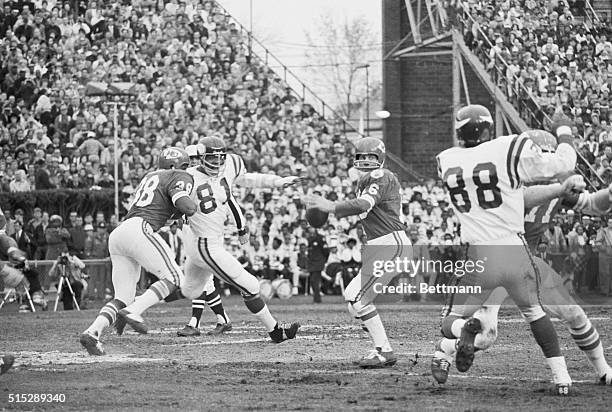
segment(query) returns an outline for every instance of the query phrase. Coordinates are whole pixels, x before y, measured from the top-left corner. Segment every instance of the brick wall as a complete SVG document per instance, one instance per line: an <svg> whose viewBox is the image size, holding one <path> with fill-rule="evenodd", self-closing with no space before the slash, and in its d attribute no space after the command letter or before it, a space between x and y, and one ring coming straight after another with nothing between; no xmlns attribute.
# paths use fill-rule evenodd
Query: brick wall
<svg viewBox="0 0 612 412"><path fill-rule="evenodd" d="M452 55L403 58L399 60L386 60L383 65L383 102L385 109L391 113L391 117L384 122L383 130L388 150L398 155L413 169L428 176L437 177L434 155L453 145L452 132L453 122L452 97ZM384 0L383 5L383 57L387 54L399 40L411 32L403 0ZM471 102L483 104L493 111L494 105L487 92L469 66L465 64L466 76L470 91ZM412 45L408 41L401 48ZM465 96L462 96L462 104L465 104Z"/></svg>

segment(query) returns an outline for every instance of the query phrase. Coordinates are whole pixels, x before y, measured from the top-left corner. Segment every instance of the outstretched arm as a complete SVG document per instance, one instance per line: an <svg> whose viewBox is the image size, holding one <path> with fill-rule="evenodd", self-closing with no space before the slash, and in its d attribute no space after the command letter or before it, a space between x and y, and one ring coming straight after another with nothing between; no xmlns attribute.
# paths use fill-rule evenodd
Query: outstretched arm
<svg viewBox="0 0 612 412"><path fill-rule="evenodd" d="M524 205L525 209L530 209L560 197L564 197L577 196L577 193L583 191L586 185L581 175L573 175L567 179L561 184L557 183L553 184L532 186L525 188L524 193Z"/></svg>
<svg viewBox="0 0 612 412"><path fill-rule="evenodd" d="M234 183L240 186L251 188L283 188L295 184L299 181L299 177L295 176L289 176L284 178L276 175L259 173L245 173L235 178Z"/></svg>

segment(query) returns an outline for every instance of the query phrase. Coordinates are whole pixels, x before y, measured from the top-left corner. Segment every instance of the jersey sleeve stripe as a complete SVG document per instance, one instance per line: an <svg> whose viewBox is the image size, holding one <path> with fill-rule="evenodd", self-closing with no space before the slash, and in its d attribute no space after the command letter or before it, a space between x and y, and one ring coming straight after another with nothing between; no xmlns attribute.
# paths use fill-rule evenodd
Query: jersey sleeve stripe
<svg viewBox="0 0 612 412"><path fill-rule="evenodd" d="M374 198L370 195L368 194L364 194L360 196L359 199L367 201L370 205L368 212L374 207L376 203Z"/></svg>
<svg viewBox="0 0 612 412"><path fill-rule="evenodd" d="M527 138L523 138L521 142L520 142L516 153L514 159L514 172L517 182L516 188L517 187L519 187L521 183L520 181L520 177L518 173L518 167L522 151L528 140Z"/></svg>
<svg viewBox="0 0 612 412"><path fill-rule="evenodd" d="M237 177L239 175L238 166L236 162L235 155L234 157L233 155L229 157L231 158L234 169L234 177Z"/></svg>
<svg viewBox="0 0 612 412"><path fill-rule="evenodd" d="M514 176L513 176L511 167L512 163L512 154L514 150L518 136L514 138L513 138L509 146L508 152L507 155L507 161L506 165L507 169L507 173L509 177L510 181L511 188L515 188L515 181Z"/></svg>
<svg viewBox="0 0 612 412"><path fill-rule="evenodd" d="M236 223L237 228L240 230L244 229L244 223L242 214L239 209L239 207L236 202L233 196L229 198L228 199L228 204L233 216Z"/></svg>
<svg viewBox="0 0 612 412"><path fill-rule="evenodd" d="M173 195L171 200L173 204L176 204L176 202L179 198L184 197L184 196L189 197L189 194L185 191L180 191Z"/></svg>

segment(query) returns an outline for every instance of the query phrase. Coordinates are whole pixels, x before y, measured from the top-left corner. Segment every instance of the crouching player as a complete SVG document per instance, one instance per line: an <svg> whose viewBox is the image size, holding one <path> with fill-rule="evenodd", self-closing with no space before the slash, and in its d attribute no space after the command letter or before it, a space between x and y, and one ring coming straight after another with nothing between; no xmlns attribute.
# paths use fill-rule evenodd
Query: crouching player
<svg viewBox="0 0 612 412"><path fill-rule="evenodd" d="M190 165L187 153L179 148L169 148L162 151L159 158L158 170L146 174L137 189L125 219L111 234L109 240L109 248L112 264L112 280L115 293L114 299L104 306L95 320L80 336L80 343L92 355L103 355L104 351L100 342L100 337L105 328L114 323L118 333L122 334L126 323L140 333L148 332L141 315L146 309L161 301L182 285L183 273L174 259L169 247L157 232L173 215L180 214L191 216L196 212L196 204L189 198L193 187L193 178L184 170ZM141 266L159 279L135 301L136 286L140 276Z"/></svg>
<svg viewBox="0 0 612 412"><path fill-rule="evenodd" d="M361 322L364 329L368 332L376 348L359 361L358 365L363 368L380 368L392 366L396 363L397 359L392 349L380 316L373 303L379 289L376 285L385 286L398 276L399 272L388 272L380 277L374 276L373 267L375 261L393 261L397 258L412 258L411 244L406 234L404 225L400 220L399 215L401 208L400 184L396 176L391 172L383 167L386 153L384 143L377 138L367 137L355 142L356 151L353 164L362 174L358 182L358 191L356 199L332 202L319 196L306 196L305 201L307 209L317 209L326 213L333 213L339 218L354 215L359 215L368 240L362 251L363 266L359 274L353 278L345 290L344 296L348 304L349 312Z"/></svg>
<svg viewBox="0 0 612 412"><path fill-rule="evenodd" d="M561 184L540 185L528 187L524 190L525 208L525 236L530 250L534 252L549 225L561 208L571 209L592 215L601 215L609 213L611 208L612 185L595 193L576 193L573 188L585 185L581 177L576 175L568 178ZM585 354L594 369L600 384L612 385L612 369L605 359L603 347L598 333L584 311L570 294L564 285L563 279L543 260L534 255L534 261L541 275L541 303L547 312L565 322L574 341ZM480 320L483 325L487 325L476 337L475 344L477 349L483 350L489 348L497 339L497 317L500 306L508 295L505 289L500 288L495 290L479 310L475 312L474 317ZM432 374L439 383L446 383L448 376L448 372L456 351L457 338L445 337L437 344L431 367ZM557 139L550 133L538 129L523 133L545 152L554 152L557 147ZM562 126L557 132L560 136L571 133L570 129ZM443 321L448 324L454 320L449 317Z"/></svg>

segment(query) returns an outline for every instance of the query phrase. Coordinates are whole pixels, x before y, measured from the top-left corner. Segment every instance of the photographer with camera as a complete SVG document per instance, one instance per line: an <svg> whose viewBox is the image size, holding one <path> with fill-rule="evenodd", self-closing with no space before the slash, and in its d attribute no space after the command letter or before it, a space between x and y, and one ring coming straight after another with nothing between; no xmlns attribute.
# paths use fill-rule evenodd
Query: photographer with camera
<svg viewBox="0 0 612 412"><path fill-rule="evenodd" d="M87 285L86 278L82 271L85 269L85 265L78 257L70 255L67 247L65 247L50 270L48 276L54 281L58 281L58 288L62 277L64 280L61 290L61 299L63 303L64 310L73 310L75 301L80 308L81 301L85 294Z"/></svg>

